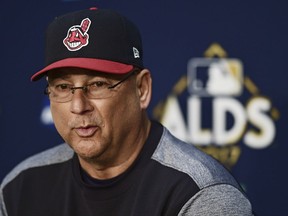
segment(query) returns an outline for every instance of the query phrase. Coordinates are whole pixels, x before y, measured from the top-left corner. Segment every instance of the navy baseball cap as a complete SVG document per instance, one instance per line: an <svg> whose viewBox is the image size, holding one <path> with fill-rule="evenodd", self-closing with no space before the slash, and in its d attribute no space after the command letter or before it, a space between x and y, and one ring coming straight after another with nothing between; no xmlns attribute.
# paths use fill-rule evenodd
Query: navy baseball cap
<svg viewBox="0 0 288 216"><path fill-rule="evenodd" d="M144 68L142 58L143 53L141 36L136 26L126 18L115 11L104 9L90 8L90 9L78 11L66 14L60 17L56 17L52 23L48 26L46 34L45 65L43 69L32 75L31 80L35 81L41 78L49 71L57 68L70 67L75 67L98 71L106 73L119 74L124 74L132 70L135 66L139 68Z"/></svg>

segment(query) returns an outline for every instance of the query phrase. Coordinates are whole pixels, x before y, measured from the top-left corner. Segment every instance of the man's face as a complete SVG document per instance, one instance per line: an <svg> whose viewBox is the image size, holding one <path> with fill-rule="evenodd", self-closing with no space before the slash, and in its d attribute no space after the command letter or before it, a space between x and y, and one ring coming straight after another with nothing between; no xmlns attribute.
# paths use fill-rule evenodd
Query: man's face
<svg viewBox="0 0 288 216"><path fill-rule="evenodd" d="M115 88L112 96L104 99L89 99L84 91L80 89L76 89L71 100L64 103L56 102L51 99L51 111L55 125L59 133L78 155L81 159L101 161L103 163L112 163L125 157L126 152L131 148L133 140L137 139L137 134L141 125L144 110L147 108L150 100L150 93L144 102L142 92L143 85L140 76L143 71L139 74L133 76ZM76 87L80 87L100 79L112 84L114 84L121 79L124 75L111 75L99 73L82 69L70 68L64 68L48 73L48 82L52 85L56 85L67 84Z"/></svg>

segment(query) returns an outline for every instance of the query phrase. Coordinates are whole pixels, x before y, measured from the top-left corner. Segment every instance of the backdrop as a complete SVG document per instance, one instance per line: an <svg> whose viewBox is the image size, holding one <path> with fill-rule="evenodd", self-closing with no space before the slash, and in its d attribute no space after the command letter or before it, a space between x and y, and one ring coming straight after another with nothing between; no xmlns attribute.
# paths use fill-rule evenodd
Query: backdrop
<svg viewBox="0 0 288 216"><path fill-rule="evenodd" d="M257 214L270 216L287 215L288 208L287 139L288 80L287 65L288 50L287 39L288 3L284 0L273 1L265 0L260 1L240 0L231 1L221 0L160 0L156 1L116 0L25 0L2 0L0 15L2 32L1 54L0 105L0 180L18 163L27 157L62 142L52 124L49 109L49 102L43 94L45 82L30 83L30 76L44 65L44 32L48 24L55 16L72 11L91 7L112 8L127 16L138 25L143 36L145 66L151 70L153 78L153 97L149 110L150 118L156 118L168 127L177 136L209 153L223 163L241 183L252 203Z"/></svg>

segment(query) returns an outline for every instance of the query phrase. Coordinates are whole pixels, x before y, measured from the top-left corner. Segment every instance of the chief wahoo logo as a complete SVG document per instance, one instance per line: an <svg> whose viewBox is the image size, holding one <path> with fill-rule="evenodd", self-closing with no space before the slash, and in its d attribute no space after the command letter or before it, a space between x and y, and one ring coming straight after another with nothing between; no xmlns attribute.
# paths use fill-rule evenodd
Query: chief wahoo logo
<svg viewBox="0 0 288 216"><path fill-rule="evenodd" d="M89 36L87 32L88 32L91 22L89 18L84 18L86 19L83 19L80 25L75 25L69 28L67 35L63 41L63 43L67 48L70 51L76 51L82 48L83 47L88 45L89 41Z"/></svg>

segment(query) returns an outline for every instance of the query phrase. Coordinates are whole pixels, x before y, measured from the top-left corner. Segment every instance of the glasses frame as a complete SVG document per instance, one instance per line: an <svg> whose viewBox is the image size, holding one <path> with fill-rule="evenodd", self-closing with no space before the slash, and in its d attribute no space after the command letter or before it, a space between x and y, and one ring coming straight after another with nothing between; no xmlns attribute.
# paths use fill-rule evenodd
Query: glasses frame
<svg viewBox="0 0 288 216"><path fill-rule="evenodd" d="M114 84L107 87L107 89L113 89L117 87L119 85L127 80L134 75L141 71L142 70L138 68L134 68L131 72L129 72L119 81ZM90 85L86 85L82 86L76 87L71 87L70 89L72 94L74 94L75 90L80 89L85 92L87 92L88 86ZM44 91L44 94L48 96L50 95L50 93L48 89L49 88L49 84L48 83ZM69 99L67 102L70 101Z"/></svg>

